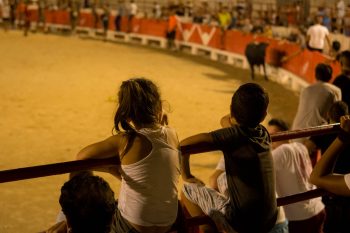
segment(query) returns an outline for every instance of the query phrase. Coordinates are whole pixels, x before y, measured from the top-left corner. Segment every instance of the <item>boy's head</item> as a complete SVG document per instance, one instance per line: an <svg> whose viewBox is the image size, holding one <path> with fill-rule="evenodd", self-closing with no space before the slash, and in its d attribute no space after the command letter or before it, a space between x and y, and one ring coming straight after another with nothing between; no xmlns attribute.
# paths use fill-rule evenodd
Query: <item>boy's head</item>
<svg viewBox="0 0 350 233"><path fill-rule="evenodd" d="M320 81L327 82L331 80L332 76L332 70L331 66L328 65L323 63L321 63L316 66L315 73L316 79Z"/></svg>
<svg viewBox="0 0 350 233"><path fill-rule="evenodd" d="M272 118L268 123L267 129L269 133L269 134L273 134L284 131L288 131L289 130L289 126L288 125L284 120L276 118ZM276 149L279 146L283 144L288 142L288 140L284 140L286 141L282 141L272 142L272 149Z"/></svg>
<svg viewBox="0 0 350 233"><path fill-rule="evenodd" d="M340 63L343 71L349 71L350 69L350 51L348 50L344 51L340 54Z"/></svg>
<svg viewBox="0 0 350 233"><path fill-rule="evenodd" d="M340 121L341 116L348 115L349 113L348 106L345 102L341 101L335 101L337 102L333 103L328 112L328 122L331 123L339 123Z"/></svg>
<svg viewBox="0 0 350 233"><path fill-rule="evenodd" d="M254 128L261 122L263 121L267 113L267 109L269 102L269 98L267 93L262 87L257 84L253 83L246 83L248 84L241 85L238 89L234 94L232 98L231 105L231 116L234 117L238 124L245 126Z"/></svg>
<svg viewBox="0 0 350 233"><path fill-rule="evenodd" d="M61 194L59 202L66 217L68 225L71 229L71 233L109 233L112 221L116 208L116 204L113 192L107 182L100 177L91 175L88 173L83 173L75 176L64 184L61 189Z"/></svg>
<svg viewBox="0 0 350 233"><path fill-rule="evenodd" d="M332 42L332 48L335 52L339 52L341 47L341 45L339 41L337 40L336 40Z"/></svg>

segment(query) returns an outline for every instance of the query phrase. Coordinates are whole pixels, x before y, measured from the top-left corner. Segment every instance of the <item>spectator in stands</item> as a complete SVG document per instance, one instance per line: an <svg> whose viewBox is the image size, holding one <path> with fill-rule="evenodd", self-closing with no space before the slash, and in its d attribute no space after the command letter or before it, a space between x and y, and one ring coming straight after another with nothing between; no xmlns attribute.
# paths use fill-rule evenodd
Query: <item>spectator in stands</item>
<svg viewBox="0 0 350 233"><path fill-rule="evenodd" d="M350 5L348 5L347 8L346 13L344 19L343 32L345 36L350 36Z"/></svg>
<svg viewBox="0 0 350 233"><path fill-rule="evenodd" d="M231 13L231 17L230 24L228 28L229 29L233 29L237 28L238 20L238 13L234 10L232 10Z"/></svg>
<svg viewBox="0 0 350 233"><path fill-rule="evenodd" d="M338 31L342 31L344 20L346 10L346 6L344 0L338 0L336 4L337 16L337 28L340 30Z"/></svg>
<svg viewBox="0 0 350 233"><path fill-rule="evenodd" d="M111 230L116 213L116 208L117 204L114 197L114 193L107 182L100 177L96 176L92 176L89 172L84 172L73 177L62 186L59 201L63 212L66 217L66 221L59 222L46 231L45 233L93 233L108 233L113 232Z"/></svg>
<svg viewBox="0 0 350 233"><path fill-rule="evenodd" d="M254 20L254 23L252 28L251 33L256 34L262 34L264 32L264 28L263 21L259 18L258 18Z"/></svg>
<svg viewBox="0 0 350 233"><path fill-rule="evenodd" d="M29 9L29 4L27 1L24 5L24 24L23 31L24 29L24 34L25 38L27 36L31 26L31 15L32 13Z"/></svg>
<svg viewBox="0 0 350 233"><path fill-rule="evenodd" d="M222 30L227 30L231 23L231 16L228 10L228 7L226 6L222 6L219 10L217 17L218 19L219 25Z"/></svg>
<svg viewBox="0 0 350 233"><path fill-rule="evenodd" d="M324 41L326 40L330 48L331 46L331 41L330 43L329 33L328 29L324 26L322 24L323 20L323 16L317 16L316 19L316 23L308 29L307 34L307 48L311 51L317 51L322 53L324 48Z"/></svg>
<svg viewBox="0 0 350 233"><path fill-rule="evenodd" d="M156 0L153 4L152 12L153 14L153 18L157 19L161 19L162 15L162 11L161 6Z"/></svg>
<svg viewBox="0 0 350 233"><path fill-rule="evenodd" d="M307 148L302 143L296 142L289 142L289 140L273 142L272 145L273 150L272 153L276 175L276 189L278 196L287 196L303 192L309 191L316 188L308 182L312 169L312 165ZM320 198L316 198L284 206L285 213L289 223L289 233L296 233L305 232L312 233L322 233L323 223L326 215L325 214L324 206ZM267 131L271 134L289 130L288 125L283 120L277 119L271 119L268 123Z"/></svg>
<svg viewBox="0 0 350 233"><path fill-rule="evenodd" d="M122 16L123 18L126 14L126 9L124 0L120 0L118 1L117 10L117 14L115 18L115 30L117 31L121 31Z"/></svg>
<svg viewBox="0 0 350 233"><path fill-rule="evenodd" d="M10 25L10 5L9 0L0 0L0 15L2 18L2 22L4 30L7 31Z"/></svg>
<svg viewBox="0 0 350 233"><path fill-rule="evenodd" d="M135 1L136 0L131 0L130 3L128 11L128 32L132 32L132 23L135 16L137 15L138 11L138 7Z"/></svg>
<svg viewBox="0 0 350 233"><path fill-rule="evenodd" d="M301 91L298 108L296 115L293 122L292 128L293 130L298 129L311 127L321 125L327 123L327 114L330 108L334 102L341 100L341 90L337 87L332 84L328 83L332 77L332 68L328 65L320 63L316 66L315 73L316 79L316 83L312 84Z"/></svg>
<svg viewBox="0 0 350 233"><path fill-rule="evenodd" d="M212 217L219 228L232 228L236 231L241 232L267 232L271 230L275 223L277 218L277 211L275 191L275 181L274 172L270 150L270 144L271 140L267 131L260 123L266 117L269 100L268 95L263 88L256 84L248 83L239 87L232 97L230 116L238 122L229 128L220 129L210 133L203 133L184 139L181 143L182 146L199 145L203 144L212 146L223 151L225 160L228 189L228 199L215 190L203 186L203 183L191 174L189 162L190 154L183 154L182 159L182 177L185 182L181 196L181 199L187 208L191 216L200 215L204 213ZM202 226L206 232L211 232L210 226Z"/></svg>
<svg viewBox="0 0 350 233"><path fill-rule="evenodd" d="M349 146L350 140L350 116L346 115L341 117L341 127L342 131L338 135L337 137L323 155L314 168L311 174L310 178L310 182L311 182L319 187L337 195L349 197L350 195L350 173L345 174L341 175L337 174L333 170L337 161L338 156L345 148ZM349 225L349 216L347 216L347 226L346 231L341 232L348 232L349 230L348 223Z"/></svg>
<svg viewBox="0 0 350 233"><path fill-rule="evenodd" d="M341 52L340 53L341 48L341 45L339 41L338 40L334 40L332 43L331 49L329 53L329 57L330 56L332 57L334 61L339 61Z"/></svg>
<svg viewBox="0 0 350 233"><path fill-rule="evenodd" d="M75 0L70 0L68 3L69 10L70 16L71 31L74 32L75 32L76 26L78 22L78 18L80 9L80 2Z"/></svg>
<svg viewBox="0 0 350 233"><path fill-rule="evenodd" d="M253 25L252 25L250 20L249 18L245 18L243 21L243 26L242 24L241 31L244 33L251 33L252 29L253 29Z"/></svg>
<svg viewBox="0 0 350 233"><path fill-rule="evenodd" d="M331 30L332 32L332 25L330 13L330 9L326 8L328 9L325 9L325 11L323 17L322 25L326 27L330 33Z"/></svg>
<svg viewBox="0 0 350 233"><path fill-rule="evenodd" d="M350 198L346 198L335 196L324 196L322 199L326 207L326 219L323 229L324 233L332 233L336 232L343 233L348 232L348 221L350 218ZM319 148L324 155L327 149L336 138L338 134L326 134L328 135L314 136L304 142L310 153ZM350 147L346 147L342 152L339 152L338 158L336 162L334 167L333 172L337 174L345 174L350 173ZM338 101L333 104L328 113L328 124L336 123L340 122L341 116L349 114L349 112L347 104L341 101Z"/></svg>
<svg viewBox="0 0 350 233"><path fill-rule="evenodd" d="M339 60L341 65L341 74L337 76L333 82L333 84L341 89L342 95L342 99L349 107L350 105L350 51L346 50L340 54Z"/></svg>
<svg viewBox="0 0 350 233"><path fill-rule="evenodd" d="M110 7L108 2L105 2L102 7L103 12L102 13L100 17L101 17L102 27L103 25L103 32L104 38L106 41L108 29L109 25L110 9L109 9Z"/></svg>
<svg viewBox="0 0 350 233"><path fill-rule="evenodd" d="M38 11L38 22L37 22L39 27L41 27L45 30L46 21L45 12L46 8L47 10L47 1L45 0L39 0L37 1Z"/></svg>
<svg viewBox="0 0 350 233"><path fill-rule="evenodd" d="M77 159L95 159L111 157L115 158L115 164L98 170L110 173L121 180L121 185L116 216L116 220L113 224L112 231L117 233L124 232L155 232L159 233L168 232L176 219L178 207L177 182L180 174L179 159L179 142L175 131L167 126L167 118L162 111L162 101L157 86L149 80L142 78L135 78L123 82L118 93L118 107L114 119L114 126L117 134L97 143L87 146L78 153Z"/></svg>
<svg viewBox="0 0 350 233"><path fill-rule="evenodd" d="M175 9L170 9L167 28L166 36L167 40L167 45L168 49L175 50L177 50L175 42L176 36L177 20L177 16L175 13Z"/></svg>

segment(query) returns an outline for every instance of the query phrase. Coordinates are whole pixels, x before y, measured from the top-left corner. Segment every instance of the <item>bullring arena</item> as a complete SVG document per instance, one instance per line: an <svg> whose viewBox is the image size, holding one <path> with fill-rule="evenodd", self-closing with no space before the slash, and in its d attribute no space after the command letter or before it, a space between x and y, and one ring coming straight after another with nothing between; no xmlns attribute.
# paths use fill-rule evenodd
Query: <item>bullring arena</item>
<svg viewBox="0 0 350 233"><path fill-rule="evenodd" d="M84 36L34 33L25 38L22 31L0 32L0 52L2 56L0 68L1 150L0 170L71 161L82 147L110 136L112 131L117 91L122 81L132 77L145 77L154 80L160 88L165 108L169 116L170 125L176 129L180 140L195 133L210 131L218 128L220 118L229 113L229 105L233 92L242 84L251 81L249 72L237 50L243 51L243 44L233 45L227 44L226 50L234 55L221 51L214 39L196 47L196 38L186 38L186 32L177 40L184 41L183 51L169 51L162 48L163 39L159 41L159 46L154 46L153 41L157 35L141 30L133 37L125 34L108 34L106 41L93 31L87 31ZM68 179L67 175L52 176L0 184L0 233L25 232L36 232L46 229L54 223L59 210L58 198L61 186ZM270 104L267 120L273 117L282 118L291 124L298 106L298 93L304 82L312 82L314 64L324 60L321 56L310 61L310 52L305 51L298 59L299 66L292 62L284 65L285 72L276 68L269 68L270 81L265 81L261 75L254 81L266 88L270 96ZM194 156L191 161L193 173L207 183L209 175L215 167L221 152L213 152ZM120 183L113 177L102 173L98 173L110 183L117 197ZM289 51L295 50L294 44L283 48ZM136 36L139 33L152 34L147 37ZM211 29L204 27L200 29L210 34ZM277 47L279 43L271 40L270 43ZM294 79L297 75L305 80ZM239 35L233 33L226 38ZM182 25L185 32L188 25ZM121 36L123 40L114 40ZM215 47L212 51L206 47ZM224 59L225 63L217 61Z"/></svg>
<svg viewBox="0 0 350 233"><path fill-rule="evenodd" d="M249 81L249 71L209 60L205 58L141 46L119 43L110 43L97 40L86 40L75 37L66 37L54 35L32 34L26 39L19 31L0 32L0 53L4 55L1 60L0 78L1 86L1 116L0 125L1 157L0 170L73 160L77 152L84 146L107 137L111 134L113 116L116 105L116 93L122 80L139 75L154 80L160 87L166 108L169 112L170 125L176 128L180 139L198 132L210 131L219 127L219 119L229 111L229 105L232 94L238 86ZM53 224L59 209L58 199L60 188L67 179L67 174L0 184L0 233L23 232L38 232ZM274 82L264 82L262 77L258 77L256 81L268 90L271 100L269 115L275 117L282 117L291 122L297 108L297 94ZM204 154L193 157L193 172L206 182L221 153L213 153L214 156ZM107 179L117 195L119 182L111 176L104 174L99 174Z"/></svg>

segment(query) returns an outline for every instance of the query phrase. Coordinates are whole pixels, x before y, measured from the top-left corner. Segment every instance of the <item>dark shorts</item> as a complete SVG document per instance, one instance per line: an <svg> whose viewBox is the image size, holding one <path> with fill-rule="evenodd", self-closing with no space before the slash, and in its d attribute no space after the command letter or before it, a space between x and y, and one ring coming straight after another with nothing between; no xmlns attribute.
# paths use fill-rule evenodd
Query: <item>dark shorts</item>
<svg viewBox="0 0 350 233"><path fill-rule="evenodd" d="M176 30L171 31L166 33L166 38L169 40L175 40L176 34Z"/></svg>
<svg viewBox="0 0 350 233"><path fill-rule="evenodd" d="M319 49L311 47L308 45L307 44L307 49L310 51L316 51L322 53L323 53L323 49Z"/></svg>
<svg viewBox="0 0 350 233"><path fill-rule="evenodd" d="M112 224L110 233L140 233L136 230L135 230L127 220L123 218L119 210L120 209L117 209L115 215L115 217Z"/></svg>

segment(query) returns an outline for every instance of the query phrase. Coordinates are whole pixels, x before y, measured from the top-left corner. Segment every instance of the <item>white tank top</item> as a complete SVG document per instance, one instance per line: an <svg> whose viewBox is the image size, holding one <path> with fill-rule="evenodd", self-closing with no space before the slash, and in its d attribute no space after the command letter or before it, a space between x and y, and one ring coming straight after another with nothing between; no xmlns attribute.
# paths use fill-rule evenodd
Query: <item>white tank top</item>
<svg viewBox="0 0 350 233"><path fill-rule="evenodd" d="M143 135L152 143L152 149L149 155L135 163L121 166L121 170L122 180L118 203L118 207L122 216L130 222L142 226L167 226L174 223L177 215L178 195L177 185L180 173L180 154L177 148L169 142L178 142L176 134L174 130L167 127L163 127L155 130L151 129L143 129L137 132Z"/></svg>

